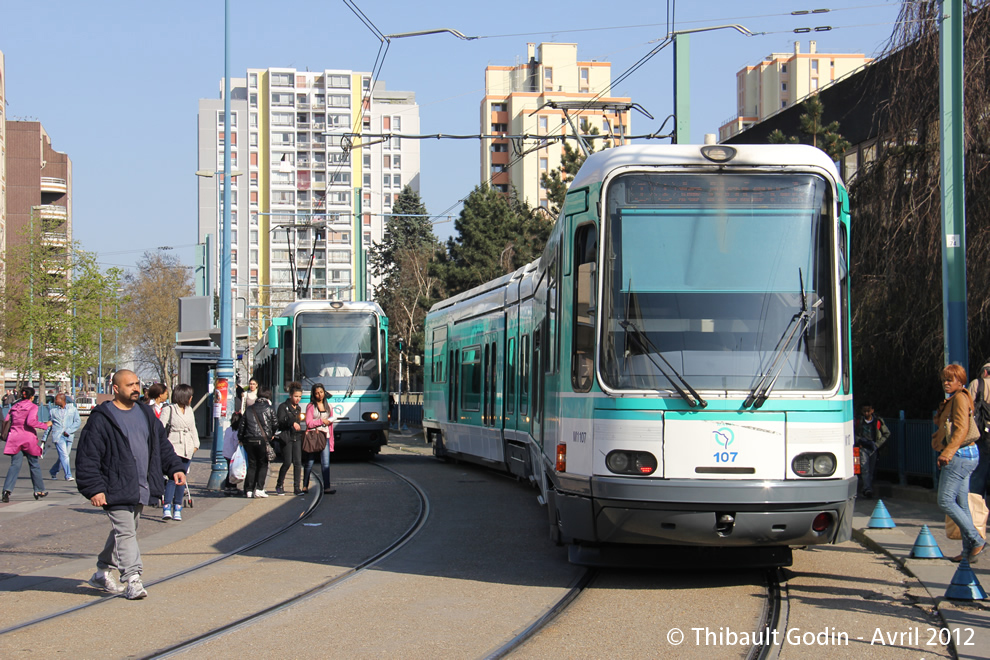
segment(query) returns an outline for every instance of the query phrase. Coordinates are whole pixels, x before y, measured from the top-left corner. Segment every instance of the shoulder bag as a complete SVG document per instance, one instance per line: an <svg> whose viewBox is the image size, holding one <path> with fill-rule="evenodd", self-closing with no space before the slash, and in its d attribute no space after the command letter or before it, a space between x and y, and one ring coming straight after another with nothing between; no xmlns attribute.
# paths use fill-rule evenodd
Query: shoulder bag
<svg viewBox="0 0 990 660"><path fill-rule="evenodd" d="M979 440L980 436L979 426L975 418L973 409L971 407L969 418L969 423L966 437L963 446L968 446ZM946 447L951 437L952 431L952 425L951 418L947 418L945 422L945 437L943 442Z"/></svg>

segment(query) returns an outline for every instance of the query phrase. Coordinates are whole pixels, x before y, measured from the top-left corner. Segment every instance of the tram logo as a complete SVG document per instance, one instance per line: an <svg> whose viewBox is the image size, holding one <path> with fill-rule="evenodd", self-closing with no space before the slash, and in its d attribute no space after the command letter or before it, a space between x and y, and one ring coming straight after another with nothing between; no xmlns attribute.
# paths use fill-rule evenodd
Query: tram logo
<svg viewBox="0 0 990 660"><path fill-rule="evenodd" d="M343 405L338 404L333 407L334 412L336 417L337 416L343 415L344 409Z"/></svg>
<svg viewBox="0 0 990 660"><path fill-rule="evenodd" d="M724 448L728 449L734 440L734 433L732 429L727 427L721 427L713 432L716 443Z"/></svg>

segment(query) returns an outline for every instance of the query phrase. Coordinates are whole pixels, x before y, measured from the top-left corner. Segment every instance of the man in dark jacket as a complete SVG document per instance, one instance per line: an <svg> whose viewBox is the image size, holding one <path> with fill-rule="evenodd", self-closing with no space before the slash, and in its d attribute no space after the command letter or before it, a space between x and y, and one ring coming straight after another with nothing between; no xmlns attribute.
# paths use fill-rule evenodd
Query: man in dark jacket
<svg viewBox="0 0 990 660"><path fill-rule="evenodd" d="M141 579L143 568L136 536L139 518L144 506L160 498L164 490L164 475L170 475L178 486L186 483L182 461L175 453L162 425L150 407L138 403L141 393L140 380L134 372L122 369L114 374L112 385L114 398L93 409L79 439L76 462L76 482L79 492L90 500L93 505L103 507L109 517L112 527L104 548L97 558L97 570L89 581L90 585L113 594L124 592L127 599L140 599L148 596ZM111 569L119 570L123 585L116 583Z"/></svg>
<svg viewBox="0 0 990 660"><path fill-rule="evenodd" d="M854 431L855 444L860 450L860 480L864 498L873 499L873 484L877 463L877 455L880 448L890 436L890 431L880 417L874 417L874 408L870 405L864 405L861 409L862 416L856 419Z"/></svg>

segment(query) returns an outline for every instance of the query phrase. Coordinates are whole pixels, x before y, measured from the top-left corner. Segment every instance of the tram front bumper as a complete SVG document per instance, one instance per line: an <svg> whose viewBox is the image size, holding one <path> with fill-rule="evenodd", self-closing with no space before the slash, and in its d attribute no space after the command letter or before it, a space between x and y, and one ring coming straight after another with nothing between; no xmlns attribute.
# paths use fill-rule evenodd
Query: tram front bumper
<svg viewBox="0 0 990 660"><path fill-rule="evenodd" d="M388 443L388 422L342 422L334 424L334 451L357 449L363 449L376 450Z"/></svg>
<svg viewBox="0 0 990 660"><path fill-rule="evenodd" d="M841 542L850 539L856 479L820 481L702 481L672 480L654 481L593 478L590 484L591 497L557 495L565 537L597 543L732 546L794 546ZM814 520L823 513L828 515L828 525L819 532L813 528Z"/></svg>

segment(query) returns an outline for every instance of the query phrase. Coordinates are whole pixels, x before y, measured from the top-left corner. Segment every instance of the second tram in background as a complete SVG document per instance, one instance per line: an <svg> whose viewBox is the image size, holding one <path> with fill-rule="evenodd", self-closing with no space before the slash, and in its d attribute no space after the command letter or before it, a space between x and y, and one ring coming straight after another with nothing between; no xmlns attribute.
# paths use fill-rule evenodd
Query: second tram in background
<svg viewBox="0 0 990 660"><path fill-rule="evenodd" d="M388 321L379 305L371 302L319 301L300 301L287 306L268 329L267 336L255 346L253 378L272 389L276 405L287 398L286 386L293 381L301 382L303 390L303 409L308 404L312 387L318 383L323 385L337 418L334 424L335 451L358 450L376 454L388 440L389 399L386 368Z"/></svg>
<svg viewBox="0 0 990 660"><path fill-rule="evenodd" d="M621 146L590 155L575 178L541 259L513 273L434 305L427 318L424 425L437 454L486 464L535 482L548 509L551 536L570 545L570 558L577 563L609 563L614 548L657 557L662 546L695 546L693 556L706 557L708 548L730 547L764 564L789 565L793 546L841 542L850 538L856 482L852 442L853 423L848 305L848 197L833 163L822 151L802 145L730 146L726 145Z"/></svg>

